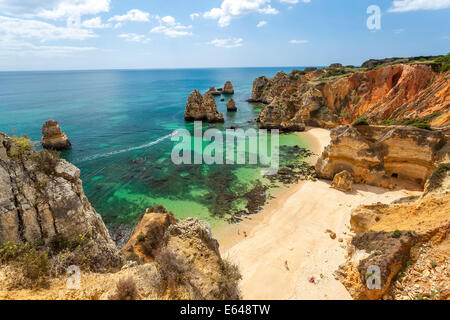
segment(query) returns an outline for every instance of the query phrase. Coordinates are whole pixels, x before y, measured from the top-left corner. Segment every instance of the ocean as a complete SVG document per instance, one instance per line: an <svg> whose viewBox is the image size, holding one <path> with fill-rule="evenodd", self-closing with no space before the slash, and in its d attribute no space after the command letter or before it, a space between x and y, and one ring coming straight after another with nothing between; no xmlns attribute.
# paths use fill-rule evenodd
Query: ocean
<svg viewBox="0 0 450 320"><path fill-rule="evenodd" d="M226 113L226 103L230 96L225 96L225 102L216 97L219 112L224 112L225 124L216 125L217 129L224 130L232 126L245 129L257 126L254 121L260 110L260 106L246 102L251 95L252 83L255 78L262 75L273 77L280 69L288 73L295 68L243 68L209 69L71 71L31 72L0 72L0 131L17 136L26 135L38 144L41 137L41 127L47 119L56 119L74 147L60 155L80 168L85 192L91 203L109 226L120 225L133 225L144 210L153 205L163 205L178 218L195 217L208 221L213 227L226 218L228 214L244 209L249 200L245 195L263 180L259 165L173 165L170 155L175 144L170 138L173 131L179 129L193 130L193 124L184 121L184 112L188 95L193 89L197 89L203 94L212 86L221 89L226 81L232 81L235 91L234 98L238 108L238 113ZM297 145L306 148L306 143L296 134L281 134L280 144L287 147ZM282 149L280 158L295 162L301 160L289 158L289 149Z"/></svg>

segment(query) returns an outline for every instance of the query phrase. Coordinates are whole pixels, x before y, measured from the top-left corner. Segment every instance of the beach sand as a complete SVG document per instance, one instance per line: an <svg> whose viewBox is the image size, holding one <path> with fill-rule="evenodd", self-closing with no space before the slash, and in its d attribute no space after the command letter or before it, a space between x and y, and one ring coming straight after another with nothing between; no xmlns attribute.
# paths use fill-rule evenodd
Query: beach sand
<svg viewBox="0 0 450 320"><path fill-rule="evenodd" d="M389 203L399 198L411 195L411 192L400 190L393 191L364 185L355 185L353 193L346 193L330 188L331 181L320 180L316 182L308 181L294 185L281 192L265 206L262 212L236 225L230 225L213 231L220 244L221 256L239 265L243 278L240 284L243 299L272 299L276 300L295 299L352 299L341 283L332 276L340 264L344 263L347 250L347 242L352 234L349 229L351 209L363 204L370 204L378 202ZM329 130L315 128L301 134L310 142L312 151L319 155L330 140ZM308 282L311 277L320 278L321 273L324 277L316 284ZM328 229L336 233L337 237L333 240L327 232Z"/></svg>

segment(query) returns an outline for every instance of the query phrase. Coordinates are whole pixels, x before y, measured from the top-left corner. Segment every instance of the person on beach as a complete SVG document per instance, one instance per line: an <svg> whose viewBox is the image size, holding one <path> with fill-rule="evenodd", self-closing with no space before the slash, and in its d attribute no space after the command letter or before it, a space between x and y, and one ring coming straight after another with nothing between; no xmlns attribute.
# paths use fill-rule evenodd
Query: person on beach
<svg viewBox="0 0 450 320"><path fill-rule="evenodd" d="M287 271L290 271L288 264L288 262L286 259L285 263L285 267Z"/></svg>

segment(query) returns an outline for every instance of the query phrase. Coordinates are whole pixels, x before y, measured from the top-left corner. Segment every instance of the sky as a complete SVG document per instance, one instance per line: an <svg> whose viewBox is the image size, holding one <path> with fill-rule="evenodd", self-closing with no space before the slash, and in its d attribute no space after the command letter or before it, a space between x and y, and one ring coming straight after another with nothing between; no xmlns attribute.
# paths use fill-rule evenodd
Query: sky
<svg viewBox="0 0 450 320"><path fill-rule="evenodd" d="M450 52L450 0L225 0L4 0L0 0L0 71L22 70L127 69L234 67L295 66L325 66L337 62L347 65L358 65L371 58L396 57L445 54Z"/></svg>

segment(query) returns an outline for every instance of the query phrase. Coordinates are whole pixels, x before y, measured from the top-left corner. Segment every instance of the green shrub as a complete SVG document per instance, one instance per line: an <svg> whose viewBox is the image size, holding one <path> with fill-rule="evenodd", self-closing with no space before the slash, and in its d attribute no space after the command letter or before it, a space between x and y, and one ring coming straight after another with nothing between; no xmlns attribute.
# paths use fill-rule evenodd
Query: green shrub
<svg viewBox="0 0 450 320"><path fill-rule="evenodd" d="M55 168L59 161L59 157L60 153L58 151L50 150L43 149L35 153L31 156L31 159L35 161L38 170L43 172L47 174L52 174L55 172Z"/></svg>
<svg viewBox="0 0 450 320"><path fill-rule="evenodd" d="M137 241L140 242L144 242L146 238L146 237L145 235L141 233L141 235L140 233L137 237Z"/></svg>
<svg viewBox="0 0 450 320"><path fill-rule="evenodd" d="M400 230L395 230L392 235L394 238L398 238L401 237L402 233Z"/></svg>
<svg viewBox="0 0 450 320"><path fill-rule="evenodd" d="M15 136L11 138L11 140L13 144L9 153L9 156L15 158L20 157L24 154L32 150L32 146L31 141L27 136L17 137Z"/></svg>
<svg viewBox="0 0 450 320"><path fill-rule="evenodd" d="M369 125L369 123L366 116L361 116L356 119L355 120L352 124L353 127L365 125Z"/></svg>
<svg viewBox="0 0 450 320"><path fill-rule="evenodd" d="M442 163L436 168L430 177L428 183L428 191L431 191L436 189L440 187L441 186L443 181L446 176L448 171L450 171L450 163Z"/></svg>

